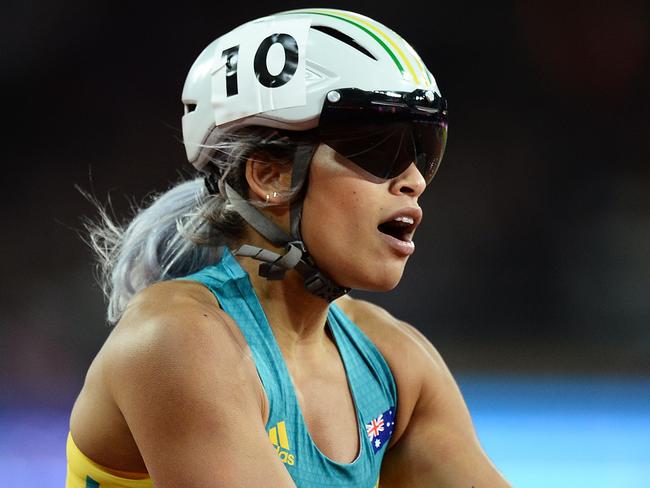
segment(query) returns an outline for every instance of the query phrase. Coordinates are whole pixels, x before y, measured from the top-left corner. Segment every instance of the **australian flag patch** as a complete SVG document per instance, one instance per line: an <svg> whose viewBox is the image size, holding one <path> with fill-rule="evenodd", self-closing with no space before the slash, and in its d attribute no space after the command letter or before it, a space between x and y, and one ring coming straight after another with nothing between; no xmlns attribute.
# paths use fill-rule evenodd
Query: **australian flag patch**
<svg viewBox="0 0 650 488"><path fill-rule="evenodd" d="M395 407L390 407L388 410L374 418L369 422L365 424L366 431L374 452L375 454L386 444L390 441L394 428Z"/></svg>

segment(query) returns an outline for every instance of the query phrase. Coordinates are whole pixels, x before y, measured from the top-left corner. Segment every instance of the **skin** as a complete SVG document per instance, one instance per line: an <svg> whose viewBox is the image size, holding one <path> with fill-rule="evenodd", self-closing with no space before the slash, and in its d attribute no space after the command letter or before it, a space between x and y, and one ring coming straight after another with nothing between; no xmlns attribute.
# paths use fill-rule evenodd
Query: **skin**
<svg viewBox="0 0 650 488"><path fill-rule="evenodd" d="M220 309L215 297L199 283L185 281L156 283L136 295L91 365L71 416L71 433L81 451L100 465L124 471L149 473L156 487L205 487L295 486L269 441L265 427L270 407L245 340L233 319ZM384 354L397 383L399 404L396 428L381 469L381 487L510 487L491 463L480 446L461 393L440 355L421 333L373 304L343 296L336 302ZM320 268L345 287L382 291L394 288L401 278L408 257L395 251L382 238L376 226L403 208L416 207L426 183L414 165L392 180L378 180L321 144L310 167L309 188L304 202L302 232L306 243ZM322 453L339 462L352 462L359 450L357 421L343 365L334 342L325 329L328 303L308 293L296 272L289 272L282 281L267 281L257 277L258 262L239 257L241 266L248 272L287 365L310 433ZM262 164L251 158L246 167L250 199L264 201L267 194L275 205L264 210L280 227L289 228L288 206L284 200L291 176L287 165ZM252 230L244 241L273 250L273 246ZM339 421L333 425L327 422L334 407Z"/></svg>

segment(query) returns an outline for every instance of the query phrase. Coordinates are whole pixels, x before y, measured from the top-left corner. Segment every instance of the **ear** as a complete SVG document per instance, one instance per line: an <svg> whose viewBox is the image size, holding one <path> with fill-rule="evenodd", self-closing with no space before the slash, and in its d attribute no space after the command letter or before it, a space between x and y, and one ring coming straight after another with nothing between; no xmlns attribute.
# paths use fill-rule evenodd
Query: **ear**
<svg viewBox="0 0 650 488"><path fill-rule="evenodd" d="M286 196L291 184L291 165L286 163L273 161L265 152L255 152L247 159L245 176L249 187L249 198L259 200L270 203L281 203L286 201Z"/></svg>

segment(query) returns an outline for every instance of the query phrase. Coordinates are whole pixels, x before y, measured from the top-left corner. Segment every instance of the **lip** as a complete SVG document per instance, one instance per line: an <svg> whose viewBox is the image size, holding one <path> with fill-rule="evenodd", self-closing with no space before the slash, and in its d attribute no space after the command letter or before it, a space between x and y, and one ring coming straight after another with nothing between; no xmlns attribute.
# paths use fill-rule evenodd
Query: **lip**
<svg viewBox="0 0 650 488"><path fill-rule="evenodd" d="M423 213L421 207L406 207L394 212L390 217L389 217L380 222L379 226L380 225L401 216L407 216L413 218L414 222L412 231L414 231L422 221Z"/></svg>
<svg viewBox="0 0 650 488"><path fill-rule="evenodd" d="M381 237L396 253L402 256L408 256L412 255L415 251L415 243L411 240L407 241L403 241L387 234L379 232Z"/></svg>
<svg viewBox="0 0 650 488"><path fill-rule="evenodd" d="M387 218L381 221L379 225L393 220L401 216L411 217L414 221L407 235L406 233L407 240L401 240L383 232L379 232L382 238L399 254L404 256L408 256L414 253L415 249L415 245L412 238L423 217L423 213L421 207L405 207L394 212Z"/></svg>

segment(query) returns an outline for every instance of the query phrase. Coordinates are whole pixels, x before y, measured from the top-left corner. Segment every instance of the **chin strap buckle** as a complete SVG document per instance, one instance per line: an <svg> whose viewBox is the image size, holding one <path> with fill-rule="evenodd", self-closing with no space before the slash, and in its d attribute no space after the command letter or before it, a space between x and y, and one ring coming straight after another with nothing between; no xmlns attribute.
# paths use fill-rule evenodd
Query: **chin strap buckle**
<svg viewBox="0 0 650 488"><path fill-rule="evenodd" d="M311 293L329 302L331 302L344 295L350 292L350 288L342 287L336 284L330 279L325 276L319 271L315 271L309 276L305 278L304 284L306 289Z"/></svg>
<svg viewBox="0 0 650 488"><path fill-rule="evenodd" d="M269 280L280 280L284 278L286 271L295 267L300 261L303 253L298 247L288 244L286 253L282 255L276 253L262 248L248 245L243 245L235 251L235 255L249 257L262 262L259 267L259 275Z"/></svg>
<svg viewBox="0 0 650 488"><path fill-rule="evenodd" d="M344 295L350 292L351 289L343 287L337 284L331 279L322 273L314 263L306 249L304 242L297 240L288 245L297 247L301 250L302 256L301 260L296 266L296 270L303 276L305 288L311 293L329 302L331 302Z"/></svg>
<svg viewBox="0 0 650 488"><path fill-rule="evenodd" d="M249 257L262 262L259 267L259 275L269 280L280 280L284 278L286 272L291 269L295 269L303 276L305 287L309 292L329 302L333 301L349 292L351 288L345 288L338 285L322 273L311 263L311 259L305 249L304 244L300 241L292 241L287 246L287 252L283 255L251 245L243 245L235 251L234 255Z"/></svg>

